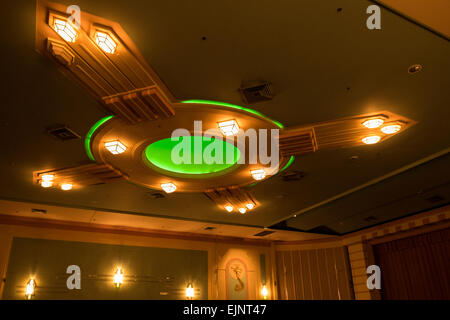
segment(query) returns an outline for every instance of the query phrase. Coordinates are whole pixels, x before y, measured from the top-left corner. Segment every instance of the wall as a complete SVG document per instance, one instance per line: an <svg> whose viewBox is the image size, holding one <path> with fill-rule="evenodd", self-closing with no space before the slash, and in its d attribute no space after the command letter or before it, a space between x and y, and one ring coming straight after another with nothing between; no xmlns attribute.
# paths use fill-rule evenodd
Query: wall
<svg viewBox="0 0 450 320"><path fill-rule="evenodd" d="M146 234L129 232L122 232L115 230L96 230L92 228L88 231L75 226L59 225L53 222L29 223L23 223L23 218L16 223L0 224L0 273L2 280L6 278L10 254L14 238L42 239L122 246L128 246L148 248L164 248L203 251L207 252L207 292L205 296L209 299L223 299L227 298L226 289L226 280L223 276L226 270L228 260L238 258L245 262L247 269L247 291L249 299L260 299L260 291L262 284L260 266L260 256L264 255L267 268L267 282L270 289L272 285L271 272L270 246L264 242L260 244L232 239L201 239L179 236L167 236L150 233ZM10 284L15 287L25 286L25 280L19 281L17 276L16 281L24 283ZM3 280L0 284L0 293L3 297L3 291L5 287ZM111 265L115 258L111 255ZM24 280L31 275L23 275Z"/></svg>

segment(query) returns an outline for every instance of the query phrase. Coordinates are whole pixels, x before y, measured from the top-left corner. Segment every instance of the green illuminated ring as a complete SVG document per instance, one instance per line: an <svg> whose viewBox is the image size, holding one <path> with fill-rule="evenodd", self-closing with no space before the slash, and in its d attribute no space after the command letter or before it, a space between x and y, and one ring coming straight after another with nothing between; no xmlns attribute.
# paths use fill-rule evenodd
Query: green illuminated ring
<svg viewBox="0 0 450 320"><path fill-rule="evenodd" d="M95 131L105 123L114 117L115 116L111 115L103 118L96 122L91 128L88 132L85 138L85 149L88 156L90 160L95 161L96 161L92 153L91 148L91 139Z"/></svg>
<svg viewBox="0 0 450 320"><path fill-rule="evenodd" d="M205 104L222 106L237 109L242 110L247 112L258 116L264 119L273 123L277 126L282 129L284 128L284 125L280 123L281 122L269 118L258 111L248 108L247 108L237 105L227 103L208 100L202 100L196 99L194 100L187 100L181 101L182 103L191 104Z"/></svg>

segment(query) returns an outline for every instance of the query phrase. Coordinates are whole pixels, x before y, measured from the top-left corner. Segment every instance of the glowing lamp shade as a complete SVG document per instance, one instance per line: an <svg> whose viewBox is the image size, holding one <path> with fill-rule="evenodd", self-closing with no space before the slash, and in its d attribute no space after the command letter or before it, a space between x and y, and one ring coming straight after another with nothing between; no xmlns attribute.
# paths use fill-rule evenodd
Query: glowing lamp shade
<svg viewBox="0 0 450 320"><path fill-rule="evenodd" d="M237 120L229 120L227 121L219 122L218 125L223 135L227 136L231 136L237 134L239 130L239 127L236 121Z"/></svg>
<svg viewBox="0 0 450 320"><path fill-rule="evenodd" d="M77 36L77 34L75 30L69 22L59 19L54 19L54 23L53 27L54 29L65 41L70 42L75 42L75 40Z"/></svg>
<svg viewBox="0 0 450 320"><path fill-rule="evenodd" d="M35 293L36 283L34 279L29 279L29 281L27 283L25 291L25 296L29 301Z"/></svg>
<svg viewBox="0 0 450 320"><path fill-rule="evenodd" d="M114 285L118 288L123 284L124 278L123 272L121 268L119 266L116 271L114 275L113 281Z"/></svg>
<svg viewBox="0 0 450 320"><path fill-rule="evenodd" d="M108 34L103 32L97 31L95 34L95 40L98 46L105 52L111 54L113 54L116 50L117 45L114 41Z"/></svg>
<svg viewBox="0 0 450 320"><path fill-rule="evenodd" d="M254 204L253 203L250 203L246 204L246 206L248 210L252 210L254 208Z"/></svg>
<svg viewBox="0 0 450 320"><path fill-rule="evenodd" d="M238 209L241 214L245 214L247 210L246 208L240 208Z"/></svg>
<svg viewBox="0 0 450 320"><path fill-rule="evenodd" d="M234 209L233 206L229 205L227 205L226 207L225 205L225 210L231 213L233 210Z"/></svg>
<svg viewBox="0 0 450 320"><path fill-rule="evenodd" d="M52 181L48 181L42 180L40 183L40 184L43 188L47 188L52 187L53 183Z"/></svg>
<svg viewBox="0 0 450 320"><path fill-rule="evenodd" d="M367 120L362 123L364 127L371 129L380 127L384 122L384 120L380 118L375 118L377 119L371 119Z"/></svg>
<svg viewBox="0 0 450 320"><path fill-rule="evenodd" d="M73 185L69 183L64 183L60 185L61 189L61 190L66 191L71 190L73 187Z"/></svg>
<svg viewBox="0 0 450 320"><path fill-rule="evenodd" d="M161 184L161 188L167 193L174 193L172 192L176 191L176 185L172 183L164 183L166 184Z"/></svg>
<svg viewBox="0 0 450 320"><path fill-rule="evenodd" d="M266 174L267 173L263 170L265 169L255 169L257 170L252 170L251 173L254 179L257 180L262 180L265 178Z"/></svg>
<svg viewBox="0 0 450 320"><path fill-rule="evenodd" d="M115 155L120 154L126 151L127 147L122 143L118 140L115 140L115 141L106 142L105 144L105 148L113 154Z"/></svg>
<svg viewBox="0 0 450 320"><path fill-rule="evenodd" d="M381 137L376 135L372 136L369 136L362 139L362 142L369 145L378 143L381 139Z"/></svg>
<svg viewBox="0 0 450 320"><path fill-rule="evenodd" d="M381 128L381 131L386 134L393 134L401 130L401 125L395 124L393 125L388 125Z"/></svg>
<svg viewBox="0 0 450 320"><path fill-rule="evenodd" d="M186 297L188 300L192 300L194 297L194 289L191 283L189 283L186 289Z"/></svg>
<svg viewBox="0 0 450 320"><path fill-rule="evenodd" d="M267 288L266 285L264 285L261 290L261 294L264 300L266 300L268 296L269 293Z"/></svg>

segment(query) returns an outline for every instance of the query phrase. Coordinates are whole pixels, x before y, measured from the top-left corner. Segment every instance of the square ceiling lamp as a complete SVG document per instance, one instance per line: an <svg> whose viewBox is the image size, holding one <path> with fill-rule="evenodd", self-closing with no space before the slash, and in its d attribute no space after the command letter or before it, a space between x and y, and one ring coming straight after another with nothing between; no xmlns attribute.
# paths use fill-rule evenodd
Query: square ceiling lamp
<svg viewBox="0 0 450 320"><path fill-rule="evenodd" d="M176 190L176 186L172 183L164 183L166 184L161 184L161 188L167 193L172 193Z"/></svg>
<svg viewBox="0 0 450 320"><path fill-rule="evenodd" d="M221 122L218 123L219 128L224 136L231 136L237 134L239 130L239 127L236 121L235 119Z"/></svg>
<svg viewBox="0 0 450 320"><path fill-rule="evenodd" d="M252 170L251 173L254 179L257 180L263 180L265 178L266 174L265 170L263 169L255 169L257 170Z"/></svg>
<svg viewBox="0 0 450 320"><path fill-rule="evenodd" d="M98 46L105 52L111 54L115 53L117 45L110 35L104 32L100 31L96 31L95 36L95 40Z"/></svg>
<svg viewBox="0 0 450 320"><path fill-rule="evenodd" d="M106 142L105 144L105 148L113 154L115 155L120 154L126 151L127 147L122 143L118 140L115 140L115 141Z"/></svg>
<svg viewBox="0 0 450 320"><path fill-rule="evenodd" d="M55 18L53 21L53 27L54 29L65 41L70 42L75 42L76 36L77 38L77 33L71 24L66 20Z"/></svg>

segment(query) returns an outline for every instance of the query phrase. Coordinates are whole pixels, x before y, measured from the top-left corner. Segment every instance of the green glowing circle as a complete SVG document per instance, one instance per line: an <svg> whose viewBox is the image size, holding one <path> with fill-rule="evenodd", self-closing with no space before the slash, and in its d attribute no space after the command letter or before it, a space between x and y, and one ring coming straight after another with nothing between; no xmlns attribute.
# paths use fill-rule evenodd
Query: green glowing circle
<svg viewBox="0 0 450 320"><path fill-rule="evenodd" d="M232 144L222 140L199 136L185 136L177 138L172 142L172 138L168 138L157 141L147 146L144 152L144 156L150 163L156 167L170 172L189 175L200 175L216 173L226 170L234 166L240 158L240 150Z"/></svg>

